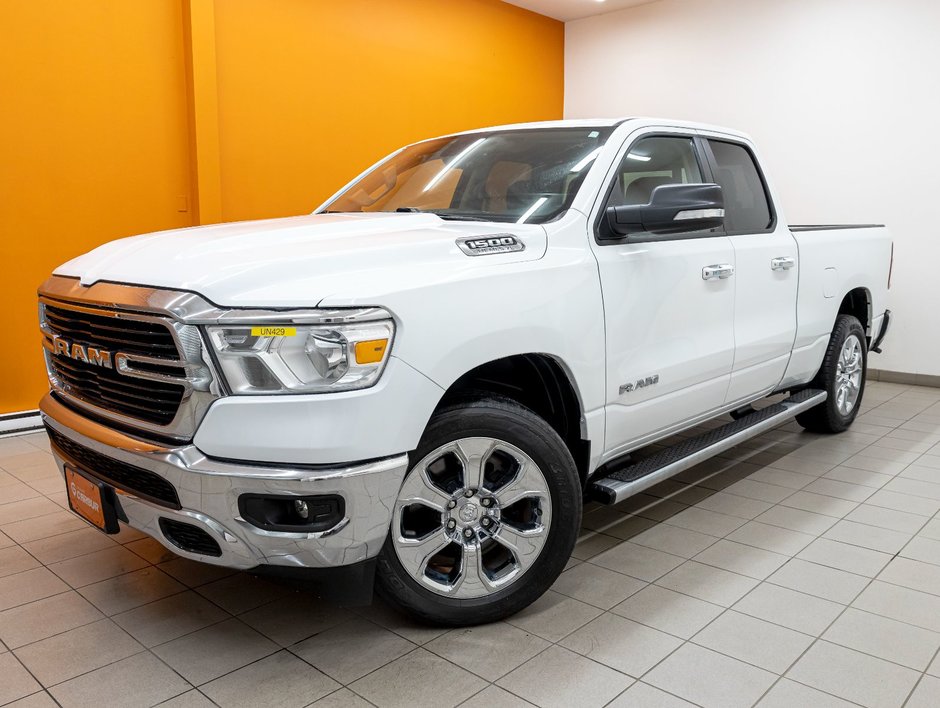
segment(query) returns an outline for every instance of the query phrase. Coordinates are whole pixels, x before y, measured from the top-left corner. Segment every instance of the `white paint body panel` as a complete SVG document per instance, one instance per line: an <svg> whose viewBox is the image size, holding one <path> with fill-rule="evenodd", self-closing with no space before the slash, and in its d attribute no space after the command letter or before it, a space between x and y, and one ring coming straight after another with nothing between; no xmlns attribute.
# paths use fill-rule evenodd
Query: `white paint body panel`
<svg viewBox="0 0 940 708"><path fill-rule="evenodd" d="M55 273L79 278L87 285L101 280L195 291L221 307L288 308L382 306L392 313L397 325L390 363L376 386L356 392L317 395L227 396L212 404L194 441L209 456L255 461L297 463L348 462L412 451L441 396L458 377L483 363L515 354L538 353L553 357L569 376L581 405L583 434L591 443L591 466L781 387L808 382L818 369L842 296L855 287L869 291L873 319L884 313L890 239L883 228L789 234L778 207L778 230L772 235L705 238L598 247L592 227L616 159L634 135L648 130L716 133L746 141L742 134L699 124L648 119L622 121L592 165L571 208L558 220L542 225L444 221L431 214L320 215L184 229L115 241L63 265ZM513 233L526 247L521 252L469 257L456 248L457 237ZM727 280L703 281L700 268L718 262L736 263L737 275ZM620 384L659 374L659 383L621 396ZM798 259L793 270L771 273L769 257L786 255Z"/></svg>
<svg viewBox="0 0 940 708"><path fill-rule="evenodd" d="M318 465L380 458L388 455L388 450L400 447L402 440L419 440L425 423L419 417L405 414L408 409L431 411L445 391L396 357L391 357L381 380L373 388L341 393L308 395L228 396L216 402L195 435L194 444L208 456L227 459L302 464L311 462L314 454Z"/></svg>
<svg viewBox="0 0 940 708"><path fill-rule="evenodd" d="M607 333L607 447L605 457L616 455L636 440L675 424L677 413L682 421L723 406L734 359L734 279L704 281L701 274L704 265L734 262L734 251L727 236L655 243L595 246L603 287ZM659 376L659 383L621 394L620 387L652 375Z"/></svg>

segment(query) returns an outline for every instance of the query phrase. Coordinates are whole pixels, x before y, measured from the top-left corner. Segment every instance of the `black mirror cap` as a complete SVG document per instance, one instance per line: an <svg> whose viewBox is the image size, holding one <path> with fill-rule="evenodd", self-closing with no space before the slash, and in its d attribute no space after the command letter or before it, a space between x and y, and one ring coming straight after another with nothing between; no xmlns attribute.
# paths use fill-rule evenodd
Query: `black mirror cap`
<svg viewBox="0 0 940 708"><path fill-rule="evenodd" d="M638 233L649 233L659 235L678 234L717 228L724 224L724 205L721 187L716 184L704 183L700 184L670 184L657 186L652 191L649 203L642 205L611 206L607 208L606 215L611 232L621 238Z"/></svg>

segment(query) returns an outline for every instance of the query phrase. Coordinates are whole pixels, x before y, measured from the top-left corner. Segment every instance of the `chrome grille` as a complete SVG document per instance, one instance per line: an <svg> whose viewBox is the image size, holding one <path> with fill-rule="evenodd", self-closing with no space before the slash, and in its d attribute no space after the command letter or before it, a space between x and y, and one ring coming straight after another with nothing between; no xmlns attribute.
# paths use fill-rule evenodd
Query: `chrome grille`
<svg viewBox="0 0 940 708"><path fill-rule="evenodd" d="M54 378L53 382L67 395L105 410L164 427L173 421L186 393L186 371L182 362L171 330L160 321L131 319L106 315L46 303L43 308L43 327L49 369ZM103 352L106 356L97 363L86 354L90 351ZM127 360L133 363L133 371L126 366ZM57 347L56 340L64 342Z"/></svg>
<svg viewBox="0 0 940 708"><path fill-rule="evenodd" d="M172 421L182 401L184 390L183 386L153 382L128 383L128 378L111 369L105 369L57 357L50 357L50 367L68 394L79 397L97 406L131 417L161 425L165 425Z"/></svg>
<svg viewBox="0 0 940 708"><path fill-rule="evenodd" d="M178 351L171 332L165 325L159 322L128 319L118 319L88 312L68 309L48 303L45 307L45 322L53 331L71 342L78 342L94 346L102 346L113 352L120 351L173 360L178 359Z"/></svg>

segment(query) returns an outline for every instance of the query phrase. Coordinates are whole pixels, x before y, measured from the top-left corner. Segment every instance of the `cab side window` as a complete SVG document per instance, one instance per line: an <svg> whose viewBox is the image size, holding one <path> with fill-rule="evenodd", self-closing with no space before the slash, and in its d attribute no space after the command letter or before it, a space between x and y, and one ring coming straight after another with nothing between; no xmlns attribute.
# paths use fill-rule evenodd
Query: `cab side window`
<svg viewBox="0 0 940 708"><path fill-rule="evenodd" d="M611 191L604 208L604 212L611 206L640 205L649 203L653 190L660 185L698 183L704 182L693 139L685 136L654 136L640 139L632 145L618 167ZM606 218L602 215L597 233L602 237L612 236Z"/></svg>
<svg viewBox="0 0 940 708"><path fill-rule="evenodd" d="M742 145L711 139L707 141L714 158L715 170L715 180L722 188L725 210L725 229L728 234L757 233L769 230L772 224L773 218L765 187L753 157L749 150Z"/></svg>
<svg viewBox="0 0 940 708"><path fill-rule="evenodd" d="M678 137L656 137L642 138L633 145L620 164L606 207L614 206L647 204L655 187L668 184L699 183L703 181L692 138Z"/></svg>

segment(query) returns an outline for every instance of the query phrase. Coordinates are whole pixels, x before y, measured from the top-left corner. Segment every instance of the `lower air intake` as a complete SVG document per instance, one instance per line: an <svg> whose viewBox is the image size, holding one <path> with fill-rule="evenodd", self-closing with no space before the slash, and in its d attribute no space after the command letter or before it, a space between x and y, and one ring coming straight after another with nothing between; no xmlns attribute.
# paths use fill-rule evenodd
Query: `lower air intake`
<svg viewBox="0 0 940 708"><path fill-rule="evenodd" d="M218 557L222 555L220 547L216 540L210 536L207 532L200 528L191 524L165 518L160 518L159 523L160 528L167 540L174 545L184 551L195 554Z"/></svg>

